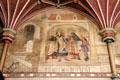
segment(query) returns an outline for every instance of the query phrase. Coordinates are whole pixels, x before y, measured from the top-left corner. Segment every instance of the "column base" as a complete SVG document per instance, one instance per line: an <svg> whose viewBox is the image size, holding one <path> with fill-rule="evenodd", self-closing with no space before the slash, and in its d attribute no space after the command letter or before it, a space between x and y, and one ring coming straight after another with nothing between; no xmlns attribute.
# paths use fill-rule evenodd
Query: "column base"
<svg viewBox="0 0 120 80"><path fill-rule="evenodd" d="M115 74L110 78L115 79L120 79L120 75L119 77L118 74Z"/></svg>

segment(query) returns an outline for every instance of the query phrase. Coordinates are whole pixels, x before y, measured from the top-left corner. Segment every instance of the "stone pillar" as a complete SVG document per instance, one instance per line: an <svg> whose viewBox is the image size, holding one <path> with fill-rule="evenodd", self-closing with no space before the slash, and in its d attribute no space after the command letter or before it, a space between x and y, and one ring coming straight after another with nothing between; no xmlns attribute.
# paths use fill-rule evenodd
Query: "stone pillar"
<svg viewBox="0 0 120 80"><path fill-rule="evenodd" d="M109 58L110 66L112 74L112 78L111 76L112 80L118 80L119 77L116 71L115 58L114 54L112 52L112 47L111 46L112 44L115 40L116 31L113 29L104 29L100 31L100 35L102 36L102 40L106 43L107 47L108 54Z"/></svg>
<svg viewBox="0 0 120 80"><path fill-rule="evenodd" d="M14 30L6 28L2 29L4 30L3 34L4 48L3 50L1 59L0 64L0 71L3 71L4 64L5 62L5 58L6 58L9 45L14 39L16 32Z"/></svg>
<svg viewBox="0 0 120 80"><path fill-rule="evenodd" d="M115 58L113 53L112 52L112 46L111 48L112 44L111 43L107 43L107 48L109 57L111 68L111 70L113 74L117 74L115 64Z"/></svg>
<svg viewBox="0 0 120 80"><path fill-rule="evenodd" d="M11 43L7 40L5 40L4 48L3 51L1 61L0 66L0 70L3 71L4 61L6 57L8 49L9 43Z"/></svg>

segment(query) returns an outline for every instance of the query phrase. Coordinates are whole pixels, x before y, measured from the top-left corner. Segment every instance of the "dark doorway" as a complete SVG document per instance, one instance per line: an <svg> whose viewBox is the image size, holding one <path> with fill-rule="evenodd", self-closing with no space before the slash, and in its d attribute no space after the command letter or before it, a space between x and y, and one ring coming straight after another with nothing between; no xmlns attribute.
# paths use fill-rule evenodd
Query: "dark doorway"
<svg viewBox="0 0 120 80"><path fill-rule="evenodd" d="M27 43L27 41L32 40L33 40L34 36L35 29L33 25L29 25L25 27L26 37L25 35L26 38L25 43Z"/></svg>

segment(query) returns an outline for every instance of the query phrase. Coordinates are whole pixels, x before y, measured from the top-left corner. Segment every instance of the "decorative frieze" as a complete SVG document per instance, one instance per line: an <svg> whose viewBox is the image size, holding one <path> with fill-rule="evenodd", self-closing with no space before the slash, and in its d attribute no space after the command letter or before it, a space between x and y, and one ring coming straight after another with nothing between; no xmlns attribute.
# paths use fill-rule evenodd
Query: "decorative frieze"
<svg viewBox="0 0 120 80"><path fill-rule="evenodd" d="M72 78L80 78L84 77L89 78L111 78L112 76L112 74L110 73L86 73L74 72L68 73L70 72L66 73L68 72L64 73L57 72L59 73L52 73L54 72L48 73L45 72L41 73L4 73L4 76L7 78L29 78L29 77L33 78L37 77L42 78L46 77L44 78L69 78L67 77Z"/></svg>

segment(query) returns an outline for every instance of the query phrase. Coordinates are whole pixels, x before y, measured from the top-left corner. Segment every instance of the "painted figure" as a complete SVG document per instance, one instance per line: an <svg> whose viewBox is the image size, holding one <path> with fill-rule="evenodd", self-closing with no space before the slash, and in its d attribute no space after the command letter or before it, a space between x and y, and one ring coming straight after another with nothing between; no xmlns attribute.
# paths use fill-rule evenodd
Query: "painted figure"
<svg viewBox="0 0 120 80"><path fill-rule="evenodd" d="M69 46L70 46L69 49L70 54L74 56L73 57L72 59L76 59L80 60L80 56L79 56L81 49L81 44L82 44L79 37L73 32L72 32L70 37L69 38L70 43Z"/></svg>
<svg viewBox="0 0 120 80"><path fill-rule="evenodd" d="M59 38L59 33L58 32L54 35L56 36L51 36L49 40L50 41L48 53L46 57L46 61L47 60L51 57L53 58L51 59L56 59L57 58L58 46L57 38Z"/></svg>
<svg viewBox="0 0 120 80"><path fill-rule="evenodd" d="M60 31L60 35L61 36L57 37L58 46L58 50L57 55L59 60L57 61L61 62L62 57L63 58L68 61L70 60L67 59L68 53L66 49L67 44L67 40L65 38L65 34L61 32Z"/></svg>
<svg viewBox="0 0 120 80"><path fill-rule="evenodd" d="M82 39L82 51L85 57L86 62L89 58L88 55L89 48L88 50L89 43L85 37Z"/></svg>
<svg viewBox="0 0 120 80"><path fill-rule="evenodd" d="M48 55L47 58L51 56L52 56L52 59L57 59L59 63L60 62L63 60L63 59L67 61L71 61L68 59L68 57L72 59L74 59L81 60L80 56L83 52L83 55L86 57L84 58L86 61L89 60L88 54L89 48L88 50L89 44L86 38L84 36L82 39L78 36L77 35L76 33L72 32L71 33L69 37L67 38L65 38L65 34L62 32L56 32L55 36L52 37L51 40L49 47Z"/></svg>
<svg viewBox="0 0 120 80"><path fill-rule="evenodd" d="M55 39L55 45L51 45L55 47L51 49L49 49L48 54L49 56L47 57L51 56L54 57L52 56L56 56L56 57L60 63L63 57L64 59L65 60L70 61L67 59L68 53L66 49L67 45L67 41L65 37L64 33L60 32L56 32L56 35L54 39Z"/></svg>

